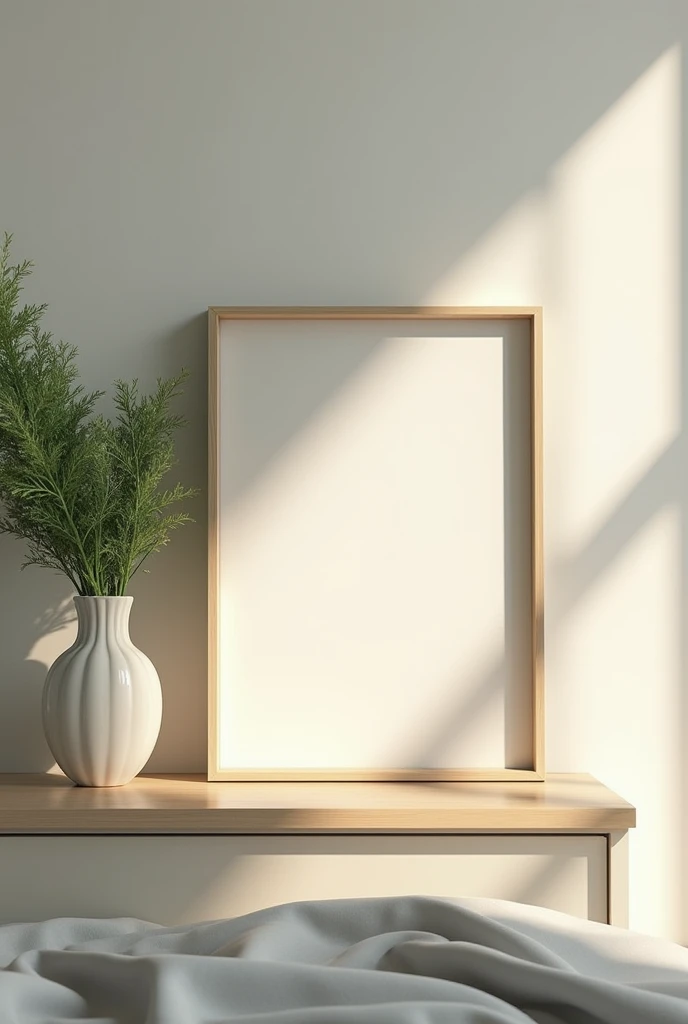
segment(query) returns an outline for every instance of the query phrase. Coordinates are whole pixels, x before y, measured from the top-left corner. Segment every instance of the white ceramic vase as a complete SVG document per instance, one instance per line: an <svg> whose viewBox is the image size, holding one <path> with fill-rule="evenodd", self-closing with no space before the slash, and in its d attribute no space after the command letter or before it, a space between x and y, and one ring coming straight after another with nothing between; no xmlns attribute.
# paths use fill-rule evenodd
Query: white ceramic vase
<svg viewBox="0 0 688 1024"><path fill-rule="evenodd" d="M71 780L80 786L109 787L124 785L137 775L148 760L158 738L162 715L162 697L159 677L152 663L129 639L129 619L133 597L74 597L78 620L78 632L74 644L55 661L48 673L43 693L43 722L47 742L58 765Z"/></svg>

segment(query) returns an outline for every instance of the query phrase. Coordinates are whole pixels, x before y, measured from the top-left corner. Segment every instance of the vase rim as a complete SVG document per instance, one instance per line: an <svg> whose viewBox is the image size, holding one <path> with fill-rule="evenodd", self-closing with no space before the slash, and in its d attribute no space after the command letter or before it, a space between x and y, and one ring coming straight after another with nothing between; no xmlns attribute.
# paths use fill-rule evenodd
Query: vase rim
<svg viewBox="0 0 688 1024"><path fill-rule="evenodd" d="M83 601L114 602L126 601L131 602L133 601L133 595L113 595L109 596L91 595L75 595L73 598L74 602Z"/></svg>

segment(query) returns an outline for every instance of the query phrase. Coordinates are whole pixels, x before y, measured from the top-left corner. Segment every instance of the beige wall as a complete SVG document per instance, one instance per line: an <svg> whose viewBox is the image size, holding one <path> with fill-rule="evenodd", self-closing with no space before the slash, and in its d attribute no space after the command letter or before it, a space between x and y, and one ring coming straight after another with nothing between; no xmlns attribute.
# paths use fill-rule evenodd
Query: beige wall
<svg viewBox="0 0 688 1024"><path fill-rule="evenodd" d="M639 806L639 827L632 846L631 925L688 939L685 889L688 709L683 631L688 583L684 358L682 354L680 185L682 152L680 43L688 31L688 6L663 0L480 0L253 0L0 0L0 227L16 232L15 253L38 263L27 297L50 303L49 326L79 346L85 383L99 387L118 375L153 379L184 364L194 371L185 402L191 423L181 445L181 471L188 482L202 484L205 472L205 308L210 304L543 303L546 308L546 472L548 755L550 769L592 771ZM203 770L205 753L205 509L197 504L199 524L180 535L137 584L134 637L158 665L165 689L165 719L152 770ZM39 729L39 696L46 665L69 638L59 607L70 596L61 581L32 569L20 575L21 547L5 538L0 541L0 769L41 770L51 763Z"/></svg>

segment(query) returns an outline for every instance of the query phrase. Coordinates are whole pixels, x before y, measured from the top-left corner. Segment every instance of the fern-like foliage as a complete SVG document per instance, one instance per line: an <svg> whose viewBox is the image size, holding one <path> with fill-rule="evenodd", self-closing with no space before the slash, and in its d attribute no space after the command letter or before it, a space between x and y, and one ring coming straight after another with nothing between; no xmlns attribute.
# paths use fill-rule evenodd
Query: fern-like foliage
<svg viewBox="0 0 688 1024"><path fill-rule="evenodd" d="M11 236L6 234L0 252L0 506L0 530L26 541L28 553L25 565L37 564L65 574L80 595L121 596L145 558L168 543L171 531L192 519L184 512L172 512L169 507L197 493L178 484L170 490L161 487L162 479L174 465L174 434L185 421L170 411L173 400L179 396L186 374L160 381L152 395L140 394L137 382L115 381L115 419L109 420L95 412L103 391L86 392L79 382L76 347L57 341L40 327L46 306L20 305L21 282L32 272L32 262L11 264Z"/></svg>

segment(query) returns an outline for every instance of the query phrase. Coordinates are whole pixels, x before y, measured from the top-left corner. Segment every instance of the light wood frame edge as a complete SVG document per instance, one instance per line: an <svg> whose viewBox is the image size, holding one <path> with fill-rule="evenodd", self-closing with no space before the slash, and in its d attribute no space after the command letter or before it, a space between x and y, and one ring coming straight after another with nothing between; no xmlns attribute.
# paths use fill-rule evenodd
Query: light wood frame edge
<svg viewBox="0 0 688 1024"><path fill-rule="evenodd" d="M543 357L542 348L543 316L541 307L532 311L531 326L531 550L532 565L531 648L533 683L533 716L532 720L533 738L533 768L540 777L545 778L545 706L544 677L544 539L543 516L544 493L543 480Z"/></svg>
<svg viewBox="0 0 688 1024"><path fill-rule="evenodd" d="M461 781L545 781L544 643L543 452L542 344L543 312L540 306L418 307L229 307L211 306L208 310L209 345L208 484L209 529L208 563L208 781ZM397 318L407 320L440 320L525 319L530 321L531 491L531 548L532 568L531 600L532 718L532 769L442 769L336 770L329 769L287 770L283 769L223 770L219 768L218 662L219 544L218 446L219 440L219 336L221 320L381 320Z"/></svg>
<svg viewBox="0 0 688 1024"><path fill-rule="evenodd" d="M219 748L218 679L219 661L218 657L219 637L218 617L219 599L219 473L218 458L219 436L219 314L210 308L208 320L208 660L208 781L218 781Z"/></svg>

